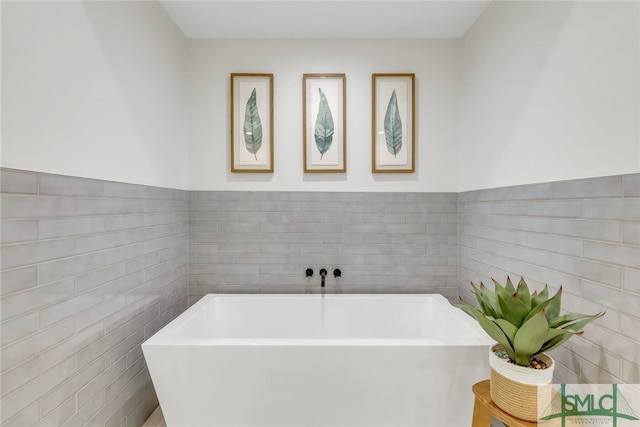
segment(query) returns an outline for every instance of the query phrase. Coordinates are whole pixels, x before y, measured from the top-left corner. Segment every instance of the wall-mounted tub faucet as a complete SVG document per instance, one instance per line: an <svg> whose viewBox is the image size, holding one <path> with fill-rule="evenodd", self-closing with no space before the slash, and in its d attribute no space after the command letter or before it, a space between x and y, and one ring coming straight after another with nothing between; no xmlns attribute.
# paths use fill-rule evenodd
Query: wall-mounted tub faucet
<svg viewBox="0 0 640 427"><path fill-rule="evenodd" d="M321 276L321 287L325 287L325 277L327 274L327 270L323 268L319 271L319 273Z"/></svg>

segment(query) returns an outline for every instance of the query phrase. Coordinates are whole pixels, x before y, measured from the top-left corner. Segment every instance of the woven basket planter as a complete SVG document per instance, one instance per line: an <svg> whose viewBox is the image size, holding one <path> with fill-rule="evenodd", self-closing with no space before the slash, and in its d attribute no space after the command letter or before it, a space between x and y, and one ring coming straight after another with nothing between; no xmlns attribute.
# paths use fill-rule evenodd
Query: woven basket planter
<svg viewBox="0 0 640 427"><path fill-rule="evenodd" d="M552 386L554 363L553 359L545 354L535 356L547 363L548 369L535 369L516 365L495 355L494 350L501 348L497 345L490 349L489 359L491 368L490 387L491 398L496 405L508 414L526 421L537 421L551 401L553 391Z"/></svg>

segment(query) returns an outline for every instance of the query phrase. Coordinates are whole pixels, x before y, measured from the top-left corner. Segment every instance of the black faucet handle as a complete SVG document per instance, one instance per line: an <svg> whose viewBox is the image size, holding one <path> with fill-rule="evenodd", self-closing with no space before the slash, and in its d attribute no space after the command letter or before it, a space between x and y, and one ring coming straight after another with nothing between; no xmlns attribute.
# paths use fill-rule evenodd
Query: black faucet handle
<svg viewBox="0 0 640 427"><path fill-rule="evenodd" d="M308 277L312 277L313 275L313 269L309 268L307 268L305 272L307 278Z"/></svg>
<svg viewBox="0 0 640 427"><path fill-rule="evenodd" d="M340 269L334 269L333 273L335 278L341 277L341 273L342 274Z"/></svg>

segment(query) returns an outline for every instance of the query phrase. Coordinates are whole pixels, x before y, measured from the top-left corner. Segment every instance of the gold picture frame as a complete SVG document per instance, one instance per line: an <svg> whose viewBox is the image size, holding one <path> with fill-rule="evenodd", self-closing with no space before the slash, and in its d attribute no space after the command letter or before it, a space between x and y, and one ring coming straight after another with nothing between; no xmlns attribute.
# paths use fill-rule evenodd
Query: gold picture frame
<svg viewBox="0 0 640 427"><path fill-rule="evenodd" d="M344 73L335 73L331 74L303 74L303 140L304 172L315 173L346 173L346 77Z"/></svg>
<svg viewBox="0 0 640 427"><path fill-rule="evenodd" d="M231 127L230 138L231 172L270 173L274 171L273 112L273 74L257 73L232 73L230 77L230 117Z"/></svg>
<svg viewBox="0 0 640 427"><path fill-rule="evenodd" d="M372 78L372 173L415 173L415 74L411 73L394 74L384 73L373 73Z"/></svg>

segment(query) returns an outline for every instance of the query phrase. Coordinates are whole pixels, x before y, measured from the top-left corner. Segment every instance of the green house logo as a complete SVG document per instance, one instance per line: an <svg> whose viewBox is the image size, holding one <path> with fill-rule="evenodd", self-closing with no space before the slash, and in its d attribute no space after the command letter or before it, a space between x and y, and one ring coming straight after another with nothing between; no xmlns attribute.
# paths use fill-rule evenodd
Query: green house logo
<svg viewBox="0 0 640 427"><path fill-rule="evenodd" d="M560 419L562 427L578 424L593 426L604 426L623 427L629 425L640 427L640 420L633 408L619 389L618 384L604 385L597 385L575 384L568 388L566 384L561 384L559 390L553 395L551 403L545 410L540 418L540 422L555 419ZM640 391L632 392L634 405L637 409L640 402Z"/></svg>

